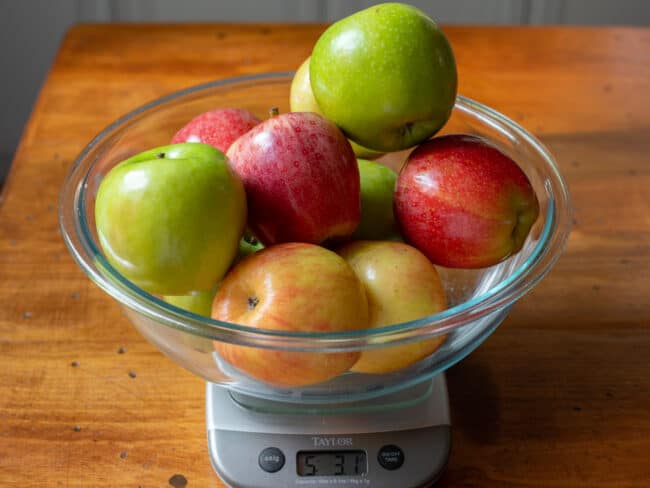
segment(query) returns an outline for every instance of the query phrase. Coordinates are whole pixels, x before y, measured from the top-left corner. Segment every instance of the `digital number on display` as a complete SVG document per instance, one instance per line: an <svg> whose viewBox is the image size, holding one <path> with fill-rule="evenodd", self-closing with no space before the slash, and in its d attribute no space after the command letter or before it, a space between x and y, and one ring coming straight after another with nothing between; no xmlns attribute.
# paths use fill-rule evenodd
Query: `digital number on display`
<svg viewBox="0 0 650 488"><path fill-rule="evenodd" d="M366 452L362 451L302 451L297 453L297 474L300 476L356 476L366 474L367 470Z"/></svg>

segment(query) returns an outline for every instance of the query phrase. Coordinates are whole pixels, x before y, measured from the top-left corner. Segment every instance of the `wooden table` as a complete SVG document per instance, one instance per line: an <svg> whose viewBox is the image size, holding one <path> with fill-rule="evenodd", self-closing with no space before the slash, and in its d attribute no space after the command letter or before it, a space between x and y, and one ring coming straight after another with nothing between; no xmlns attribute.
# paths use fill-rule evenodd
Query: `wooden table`
<svg viewBox="0 0 650 488"><path fill-rule="evenodd" d="M454 429L452 458L440 487L650 487L650 73L650 30L615 28L550 28L448 27L447 32L457 55L461 92L513 117L538 135L552 150L569 184L575 207L574 229L564 255L546 279L515 306L507 320L482 347L448 373ZM164 357L138 335L117 306L79 271L64 246L57 226L57 197L65 174L82 147L108 123L134 107L175 90L217 78L295 68L307 55L324 26L294 25L80 25L68 31L27 126L0 202L0 486L41 487L160 487L167 486L222 487L207 457L204 414L204 383Z"/></svg>

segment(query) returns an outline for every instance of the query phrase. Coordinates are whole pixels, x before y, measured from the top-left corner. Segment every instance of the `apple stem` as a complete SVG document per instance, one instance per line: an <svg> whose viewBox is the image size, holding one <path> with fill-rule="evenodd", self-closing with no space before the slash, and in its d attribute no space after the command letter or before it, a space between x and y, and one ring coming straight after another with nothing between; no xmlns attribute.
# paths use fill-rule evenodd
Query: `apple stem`
<svg viewBox="0 0 650 488"><path fill-rule="evenodd" d="M256 245L259 243L258 239L254 236L250 234L245 234L244 237L244 241L251 245Z"/></svg>
<svg viewBox="0 0 650 488"><path fill-rule="evenodd" d="M269 109L269 114L271 118L274 117L278 116L280 112L278 107L273 107Z"/></svg>
<svg viewBox="0 0 650 488"><path fill-rule="evenodd" d="M157 154L157 158L161 159L165 157L165 153L163 152L161 152Z"/></svg>

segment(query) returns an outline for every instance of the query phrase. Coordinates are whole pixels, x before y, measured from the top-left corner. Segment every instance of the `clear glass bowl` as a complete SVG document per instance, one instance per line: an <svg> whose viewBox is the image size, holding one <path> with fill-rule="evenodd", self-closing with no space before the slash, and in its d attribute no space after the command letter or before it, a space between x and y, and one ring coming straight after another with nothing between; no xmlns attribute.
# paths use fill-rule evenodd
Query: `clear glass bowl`
<svg viewBox="0 0 650 488"><path fill-rule="evenodd" d="M259 329L217 321L182 310L137 287L117 272L106 260L99 245L94 220L95 197L101 180L112 167L126 158L143 150L167 144L175 132L197 114L218 107L244 107L264 119L273 105L287 113L292 73L272 73L216 81L177 92L138 108L110 125L88 144L72 167L62 188L59 211L61 228L66 243L75 260L92 281L121 304L126 314L143 336L174 361L207 380L241 393L272 400L321 403L360 400L390 393L428 379L464 358L490 335L503 320L513 303L539 282L557 260L566 242L570 230L571 212L566 186L551 155L535 137L508 118L472 100L459 96L451 118L441 133L471 133L487 138L517 161L531 181L540 203L540 215L521 251L498 265L478 270L438 268L447 290L450 307L443 312L414 321L374 329L340 333L290 333ZM407 368L387 374L367 374L348 372L324 383L298 388L280 388L255 380L223 361L214 350L213 341L221 341L253 347L283 351L322 352L352 351L386 347L430 338L439 335L446 335L443 345L432 354ZM387 155L379 161L398 169L407 154L403 152Z"/></svg>

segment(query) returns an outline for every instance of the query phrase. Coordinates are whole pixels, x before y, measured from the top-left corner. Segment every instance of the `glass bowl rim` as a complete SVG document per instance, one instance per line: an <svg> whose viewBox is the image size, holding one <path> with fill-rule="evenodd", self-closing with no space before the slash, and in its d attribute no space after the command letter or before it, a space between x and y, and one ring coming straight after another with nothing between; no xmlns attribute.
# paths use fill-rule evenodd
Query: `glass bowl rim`
<svg viewBox="0 0 650 488"><path fill-rule="evenodd" d="M286 348L301 350L351 350L374 343L376 347L405 342L414 337L421 338L448 333L452 330L501 308L511 305L539 282L558 259L568 239L572 212L567 187L551 154L537 138L511 119L490 107L458 94L454 109L470 114L491 125L500 124L530 145L545 162L549 170L546 175L554 180L558 195L546 184L549 199L545 224L538 241L530 255L514 272L480 295L437 313L415 320L374 328L353 330L342 332L305 332L264 329L221 321L193 313L170 304L138 287L119 273L104 257L88 228L84 202L90 173L96 161L91 161L80 180L75 178L91 151L109 135L144 113L186 96L206 90L249 82L270 81L291 81L294 71L264 73L219 79L176 91L144 104L115 120L92 139L76 158L64 182L59 202L59 223L64 240L73 258L91 280L121 304L157 322L193 335L220 341L259 347ZM74 191L73 223L65 219L66 193Z"/></svg>

